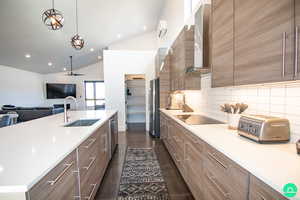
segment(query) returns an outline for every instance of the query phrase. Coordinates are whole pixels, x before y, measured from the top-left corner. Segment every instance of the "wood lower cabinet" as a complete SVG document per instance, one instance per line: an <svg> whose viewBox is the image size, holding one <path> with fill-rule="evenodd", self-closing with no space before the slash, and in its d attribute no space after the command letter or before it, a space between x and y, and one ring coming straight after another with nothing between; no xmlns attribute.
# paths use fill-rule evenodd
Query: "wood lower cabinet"
<svg viewBox="0 0 300 200"><path fill-rule="evenodd" d="M234 29L235 45L234 49L235 53L234 58L235 65L234 69L234 79L235 85L253 84L291 80L293 80L294 76L293 51L294 51L294 0L261 0L254 3L250 1L240 0L235 0L234 10L235 20Z"/></svg>
<svg viewBox="0 0 300 200"><path fill-rule="evenodd" d="M216 87L233 86L234 84L234 31L234 0L212 0L212 59L212 87Z"/></svg>
<svg viewBox="0 0 300 200"><path fill-rule="evenodd" d="M286 198L268 186L257 178L253 176L251 176L250 179L250 183L249 200L287 200L287 198Z"/></svg>
<svg viewBox="0 0 300 200"><path fill-rule="evenodd" d="M295 0L295 51L294 55L295 69L296 79L300 79L300 56L299 58L300 52L300 2L299 0Z"/></svg>
<svg viewBox="0 0 300 200"><path fill-rule="evenodd" d="M204 199L209 200L221 199L242 200L247 200L248 196L248 191L249 173L222 154L210 146L206 145L205 153L204 170L204 180L205 186L208 186L208 189L204 191Z"/></svg>
<svg viewBox="0 0 300 200"><path fill-rule="evenodd" d="M161 117L162 131L161 135L164 143L190 190L196 200L262 200L285 199L278 193L253 176L246 170L233 161L182 126L173 119L161 112Z"/></svg>
<svg viewBox="0 0 300 200"><path fill-rule="evenodd" d="M27 196L32 200L73 200L80 195L79 194L77 175L76 170L77 170L76 151L71 153L52 170L43 178L35 185L30 189Z"/></svg>
<svg viewBox="0 0 300 200"><path fill-rule="evenodd" d="M109 125L110 121L105 122L105 123L71 153L34 186L30 190L27 195L29 200L74 200L78 199L93 200L103 177L110 160L110 149L116 147L118 139L117 120L118 118L116 113L111 119L116 121L110 124L114 124L115 128L111 129L112 127ZM110 147L109 138L112 138L112 145Z"/></svg>
<svg viewBox="0 0 300 200"><path fill-rule="evenodd" d="M185 143L185 173L186 171L184 178L192 193L196 200L197 199L203 199L204 197L203 193L205 188L203 180L204 180L203 166L204 160L203 153L203 149L204 143L198 139L194 137L189 133L186 130L185 133L187 135Z"/></svg>

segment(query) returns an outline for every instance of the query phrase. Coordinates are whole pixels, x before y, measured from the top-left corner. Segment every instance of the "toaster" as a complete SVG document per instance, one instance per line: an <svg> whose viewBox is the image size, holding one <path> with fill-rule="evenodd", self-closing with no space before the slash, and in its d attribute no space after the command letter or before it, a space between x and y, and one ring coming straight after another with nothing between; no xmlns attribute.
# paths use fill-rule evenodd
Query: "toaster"
<svg viewBox="0 0 300 200"><path fill-rule="evenodd" d="M238 133L239 135L250 139L260 143L273 143L286 142L290 140L290 125L288 120L283 118L275 117L260 115L242 115L239 121L238 128Z"/></svg>

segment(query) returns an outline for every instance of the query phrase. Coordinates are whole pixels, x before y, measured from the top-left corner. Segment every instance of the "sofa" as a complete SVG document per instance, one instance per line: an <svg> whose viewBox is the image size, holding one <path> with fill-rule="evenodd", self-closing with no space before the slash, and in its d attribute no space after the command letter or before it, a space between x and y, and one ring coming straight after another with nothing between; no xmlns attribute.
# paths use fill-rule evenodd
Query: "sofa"
<svg viewBox="0 0 300 200"><path fill-rule="evenodd" d="M60 107L55 107L57 108L51 107L17 107L13 108L9 108L9 109L2 108L2 110L0 110L0 114L6 114L6 113L14 111L15 112L19 115L18 120L17 122L20 123L20 122L24 122L40 118L64 112L64 109Z"/></svg>

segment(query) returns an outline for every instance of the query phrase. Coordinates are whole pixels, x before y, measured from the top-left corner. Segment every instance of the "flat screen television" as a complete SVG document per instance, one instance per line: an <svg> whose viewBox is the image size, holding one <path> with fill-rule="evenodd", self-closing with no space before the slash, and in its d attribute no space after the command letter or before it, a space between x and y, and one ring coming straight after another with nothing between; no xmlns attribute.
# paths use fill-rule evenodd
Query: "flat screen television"
<svg viewBox="0 0 300 200"><path fill-rule="evenodd" d="M72 96L76 98L76 84L65 84L51 83L47 83L46 86L46 93L47 99L58 99L65 98L68 96Z"/></svg>

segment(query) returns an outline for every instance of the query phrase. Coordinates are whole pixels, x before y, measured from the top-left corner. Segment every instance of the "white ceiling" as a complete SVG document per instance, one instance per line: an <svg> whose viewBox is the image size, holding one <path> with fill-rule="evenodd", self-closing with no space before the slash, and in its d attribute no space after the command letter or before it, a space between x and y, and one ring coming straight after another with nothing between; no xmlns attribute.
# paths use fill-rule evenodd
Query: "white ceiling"
<svg viewBox="0 0 300 200"><path fill-rule="evenodd" d="M75 0L55 0L55 8L63 12L65 20L64 26L61 30L55 31L48 30L46 26L42 23L42 13L47 9L51 8L52 4L51 0L0 0L0 65L10 66L30 71L41 73L50 73L62 71L63 68L69 66L69 55L74 55L74 69L97 62L97 56L102 48L119 40L118 34L122 35L121 39L133 37L146 31L142 28L146 26L148 31L154 30L158 22L162 8L166 0L78 0L79 18L79 34L86 40L85 48L80 51L74 50L70 44L70 39L75 33ZM24 57L27 53L31 55L30 59ZM52 62L53 66L49 67L47 62ZM90 52L90 48L95 48L94 52Z"/></svg>

